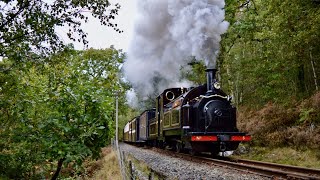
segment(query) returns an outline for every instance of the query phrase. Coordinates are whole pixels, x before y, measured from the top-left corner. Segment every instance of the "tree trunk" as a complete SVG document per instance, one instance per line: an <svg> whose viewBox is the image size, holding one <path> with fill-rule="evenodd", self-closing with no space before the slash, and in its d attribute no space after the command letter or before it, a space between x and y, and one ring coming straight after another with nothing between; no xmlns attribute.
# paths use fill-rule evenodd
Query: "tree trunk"
<svg viewBox="0 0 320 180"><path fill-rule="evenodd" d="M59 160L58 163L56 171L51 180L56 180L58 177L62 167L63 163L63 161L66 159L64 158L63 158Z"/></svg>
<svg viewBox="0 0 320 180"><path fill-rule="evenodd" d="M228 63L226 66L226 68L227 76L229 88L231 97L234 98L236 97L234 91L234 81L231 81L232 76L230 71L231 71ZM234 99L235 101L237 100L235 99Z"/></svg>
<svg viewBox="0 0 320 180"><path fill-rule="evenodd" d="M313 74L314 80L316 91L320 90L319 89L317 82L317 76L314 65L314 61L313 60L311 50L310 52L310 57L311 63Z"/></svg>
<svg viewBox="0 0 320 180"><path fill-rule="evenodd" d="M302 94L300 95L305 95L306 90L305 83L305 76L304 65L302 64L300 64L298 68L298 87L299 91L298 93Z"/></svg>

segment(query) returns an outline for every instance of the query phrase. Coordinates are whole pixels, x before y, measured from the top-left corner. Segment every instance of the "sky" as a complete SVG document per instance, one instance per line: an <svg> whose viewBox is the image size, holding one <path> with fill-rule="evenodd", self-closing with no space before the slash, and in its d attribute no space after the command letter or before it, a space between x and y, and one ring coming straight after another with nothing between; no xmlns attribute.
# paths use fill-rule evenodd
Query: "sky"
<svg viewBox="0 0 320 180"><path fill-rule="evenodd" d="M125 52L127 52L129 46L132 38L134 24L134 20L136 11L136 0L111 0L110 3L117 3L117 2L121 5L121 9L119 11L119 15L117 15L115 21L120 29L124 31L123 33L117 33L112 27L102 26L99 21L99 20L94 18L90 18L88 23L83 23L82 27L84 31L88 33L87 41L89 41L88 48L101 49L108 48L112 45L114 45L116 49L121 49ZM74 43L75 49L80 50L84 50L84 45L81 43L71 41L67 38L66 34L69 30L66 28L62 28L57 31L59 36L63 39L64 43Z"/></svg>
<svg viewBox="0 0 320 180"><path fill-rule="evenodd" d="M82 27L84 31L88 33L87 40L89 41L88 48L100 49L109 48L112 44L117 49L121 49L126 53L129 47L132 38L136 8L136 0L110 0L111 3L118 3L121 5L121 9L119 10L119 14L116 18L114 22L117 24L120 29L124 31L123 33L118 33L111 27L104 26L100 24L99 20L95 19L96 18L91 17L88 23L82 23ZM74 42L70 40L67 36L68 28L67 27L63 28L57 28L56 31L58 35L63 41L66 44L73 43L76 50L83 50L85 49L83 44L78 42ZM0 56L0 62L4 58Z"/></svg>

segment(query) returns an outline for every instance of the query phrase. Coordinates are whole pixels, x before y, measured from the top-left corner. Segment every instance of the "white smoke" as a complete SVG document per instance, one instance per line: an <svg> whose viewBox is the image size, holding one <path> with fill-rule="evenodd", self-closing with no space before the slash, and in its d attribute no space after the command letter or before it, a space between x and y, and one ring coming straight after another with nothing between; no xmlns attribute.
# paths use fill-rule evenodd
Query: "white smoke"
<svg viewBox="0 0 320 180"><path fill-rule="evenodd" d="M191 86L190 82L184 80L179 77L179 71L182 66L186 66L193 55L198 60L204 60L208 67L215 67L216 56L219 51L219 44L221 39L221 35L227 30L229 23L224 20L224 0L138 0L138 16L135 23L135 30L132 41L131 47L129 48L128 57L124 65L124 70L127 79L131 82L138 93L149 95L153 93L159 93L165 89L170 87Z"/></svg>
<svg viewBox="0 0 320 180"><path fill-rule="evenodd" d="M126 92L126 98L129 106L133 107L134 108L138 108L138 98L136 93L134 89L130 89L130 90Z"/></svg>

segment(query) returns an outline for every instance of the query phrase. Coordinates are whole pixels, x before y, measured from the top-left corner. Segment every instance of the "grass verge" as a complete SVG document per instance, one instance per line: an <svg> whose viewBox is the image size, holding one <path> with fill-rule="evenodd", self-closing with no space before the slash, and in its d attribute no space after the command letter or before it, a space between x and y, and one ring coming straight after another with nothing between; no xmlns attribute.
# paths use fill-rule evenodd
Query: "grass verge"
<svg viewBox="0 0 320 180"><path fill-rule="evenodd" d="M297 150L292 148L286 147L273 148L265 147L250 147L248 152L244 154L237 155L233 155L233 157L245 159L257 160L260 161L277 163L297 166L320 169L320 152L313 150L306 149L304 150Z"/></svg>
<svg viewBox="0 0 320 180"><path fill-rule="evenodd" d="M88 177L84 179L93 180L122 180L120 168L117 157L116 152L113 151L111 147L107 147L102 149L102 158L96 161L92 161L87 163L86 165L86 169Z"/></svg>

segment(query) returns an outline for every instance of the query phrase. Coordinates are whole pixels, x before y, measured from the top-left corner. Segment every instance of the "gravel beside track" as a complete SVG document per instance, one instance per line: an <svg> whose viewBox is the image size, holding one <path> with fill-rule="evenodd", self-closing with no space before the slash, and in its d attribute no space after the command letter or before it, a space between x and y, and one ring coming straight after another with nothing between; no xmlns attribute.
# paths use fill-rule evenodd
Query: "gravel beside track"
<svg viewBox="0 0 320 180"><path fill-rule="evenodd" d="M234 170L217 166L209 165L205 163L198 163L174 157L167 156L151 150L152 149L141 148L135 147L124 143L120 143L120 151L124 151L126 154L130 154L136 158L137 160L142 161L149 165L150 168L165 175L167 178L165 179L177 179L181 180L188 179L206 180L221 179L229 180L239 179L243 180L244 179L259 179L257 180L266 179L270 179L268 178L249 173L241 171Z"/></svg>

